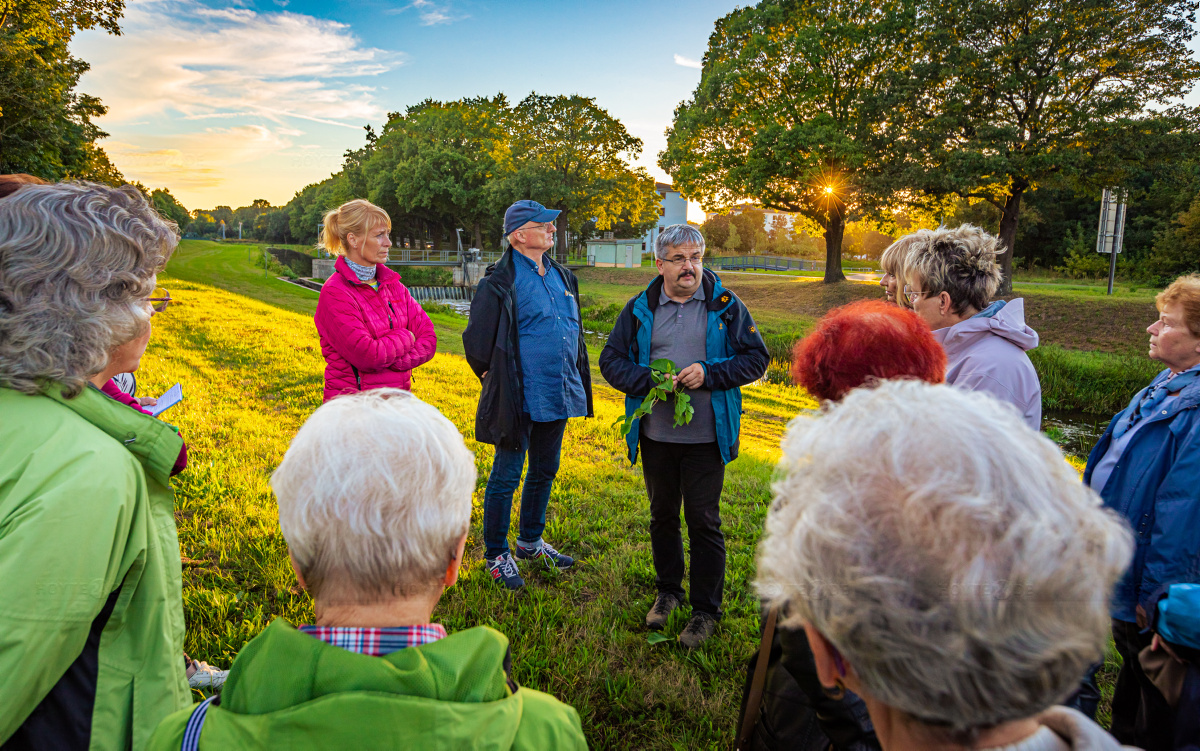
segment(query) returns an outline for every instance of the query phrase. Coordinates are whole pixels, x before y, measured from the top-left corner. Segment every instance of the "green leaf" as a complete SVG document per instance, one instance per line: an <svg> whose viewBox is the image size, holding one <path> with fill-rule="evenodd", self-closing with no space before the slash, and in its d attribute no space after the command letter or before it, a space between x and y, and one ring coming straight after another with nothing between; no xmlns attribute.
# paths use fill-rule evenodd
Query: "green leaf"
<svg viewBox="0 0 1200 751"><path fill-rule="evenodd" d="M657 371L664 373L668 373L672 375L676 374L678 371L675 365L670 359L661 358L654 361L650 364L651 369Z"/></svg>
<svg viewBox="0 0 1200 751"><path fill-rule="evenodd" d="M673 639L660 631L654 631L649 634L647 638L647 643L651 645L656 645L664 642L668 642Z"/></svg>

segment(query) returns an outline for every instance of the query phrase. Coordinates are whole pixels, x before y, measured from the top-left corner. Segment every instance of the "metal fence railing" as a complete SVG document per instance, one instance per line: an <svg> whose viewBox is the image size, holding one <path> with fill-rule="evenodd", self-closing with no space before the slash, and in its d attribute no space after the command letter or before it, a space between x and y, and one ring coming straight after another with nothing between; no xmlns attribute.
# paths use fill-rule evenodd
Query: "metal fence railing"
<svg viewBox="0 0 1200 751"><path fill-rule="evenodd" d="M389 251L388 264L393 265L422 266L456 266L463 263L465 254L456 249L448 250L398 248L392 247ZM584 251L568 253L565 263L569 266L594 266L594 259L590 259ZM492 263L498 260L502 254L501 251L481 251L467 257L466 260L485 263Z"/></svg>
<svg viewBox="0 0 1200 751"><path fill-rule="evenodd" d="M784 271L825 271L825 261L803 259L780 256L762 255L743 255L739 256L714 256L705 260L710 267L728 270L761 270ZM873 272L877 270L867 267L852 267L842 266L842 272Z"/></svg>

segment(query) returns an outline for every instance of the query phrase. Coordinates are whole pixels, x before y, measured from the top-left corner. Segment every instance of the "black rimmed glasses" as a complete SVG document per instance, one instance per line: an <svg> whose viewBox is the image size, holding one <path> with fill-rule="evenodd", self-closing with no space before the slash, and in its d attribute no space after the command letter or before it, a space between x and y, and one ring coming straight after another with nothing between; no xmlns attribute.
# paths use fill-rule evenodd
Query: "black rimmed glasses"
<svg viewBox="0 0 1200 751"><path fill-rule="evenodd" d="M695 255L685 257L681 256L677 257L662 259L664 263L668 263L674 266L679 267L689 264L695 267L701 266L703 261L703 254L693 254Z"/></svg>

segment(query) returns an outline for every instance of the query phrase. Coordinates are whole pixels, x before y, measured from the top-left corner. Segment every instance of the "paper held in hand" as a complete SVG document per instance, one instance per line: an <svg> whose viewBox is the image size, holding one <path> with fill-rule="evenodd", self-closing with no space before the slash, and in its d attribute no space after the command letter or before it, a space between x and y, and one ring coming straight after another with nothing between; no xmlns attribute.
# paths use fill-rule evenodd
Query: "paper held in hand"
<svg viewBox="0 0 1200 751"><path fill-rule="evenodd" d="M147 407L153 417L157 417L166 410L180 403L183 399L181 385L178 382L158 398L156 405Z"/></svg>

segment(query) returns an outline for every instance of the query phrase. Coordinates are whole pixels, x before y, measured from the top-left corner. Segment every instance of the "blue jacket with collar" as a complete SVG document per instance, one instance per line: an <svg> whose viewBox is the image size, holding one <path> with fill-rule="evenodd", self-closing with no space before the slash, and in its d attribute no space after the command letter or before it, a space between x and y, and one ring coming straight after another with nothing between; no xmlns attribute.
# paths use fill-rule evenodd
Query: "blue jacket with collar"
<svg viewBox="0 0 1200 751"><path fill-rule="evenodd" d="M1140 604L1150 613L1152 608L1151 597L1161 586L1179 582L1200 582L1200 408L1200 381L1185 388L1157 414L1152 415L1131 439L1100 493L1105 505L1127 519L1134 533L1136 545L1133 561L1114 592L1111 614L1113 618L1128 622L1136 622L1135 607ZM1090 486L1093 471L1112 443L1112 430L1122 416L1137 406L1144 389L1131 399L1129 406L1111 420L1104 434L1089 455L1082 481ZM1166 380L1170 370L1163 370L1147 388Z"/></svg>
<svg viewBox="0 0 1200 751"><path fill-rule="evenodd" d="M701 363L705 372L704 388L711 390L718 446L724 463L732 461L738 454L741 411L741 386L762 378L770 361L770 355L754 322L744 304L730 291L724 288L719 277L712 270L704 269L702 279L708 313L706 340L706 359ZM659 275L640 293L628 302L619 315L599 360L600 371L610 385L626 394L625 405L626 415L632 414L653 387L649 365L654 317L663 283ZM640 433L640 420L635 420L626 438L631 463L636 463Z"/></svg>

